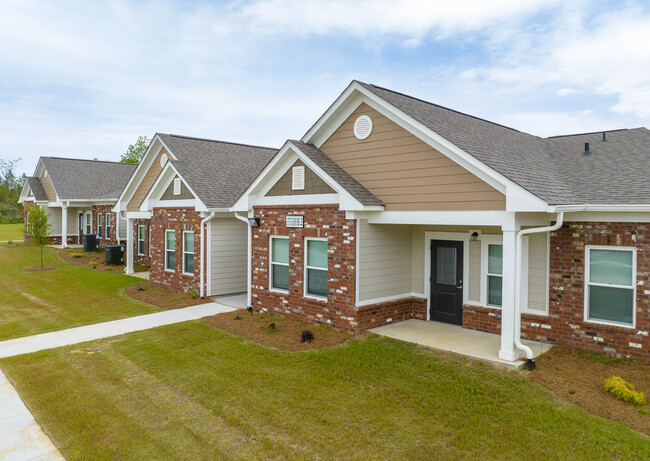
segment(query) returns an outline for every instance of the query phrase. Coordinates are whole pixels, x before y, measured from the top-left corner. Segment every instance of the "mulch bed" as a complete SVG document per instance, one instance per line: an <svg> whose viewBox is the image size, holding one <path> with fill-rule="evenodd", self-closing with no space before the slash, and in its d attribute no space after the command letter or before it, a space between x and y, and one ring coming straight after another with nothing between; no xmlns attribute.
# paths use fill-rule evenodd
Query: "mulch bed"
<svg viewBox="0 0 650 461"><path fill-rule="evenodd" d="M125 290L125 294L132 298L167 310L183 308L190 306L212 302L212 300L208 299L193 298L189 295L175 293L160 287L154 285L150 283L130 287Z"/></svg>
<svg viewBox="0 0 650 461"><path fill-rule="evenodd" d="M566 398L593 414L616 421L644 434L650 435L650 402L641 407L618 400L603 390L605 380L613 376L619 376L646 394L646 401L650 400L650 366L637 363L630 360L613 358L597 353L591 353L567 346L557 345L537 359L537 368L527 375L534 381L538 382L558 396Z"/></svg>
<svg viewBox="0 0 650 461"><path fill-rule="evenodd" d="M59 256L65 261L70 264L87 267L107 272L124 273L124 264L120 265L105 265L105 255L104 251L90 252L84 252L82 248L69 248L59 250ZM146 266L134 264L134 272L146 272L150 268ZM72 255L81 255L76 257Z"/></svg>
<svg viewBox="0 0 650 461"><path fill-rule="evenodd" d="M24 272L48 271L50 271L55 269L56 268L52 266L48 266L46 267L29 267L25 268Z"/></svg>
<svg viewBox="0 0 650 461"><path fill-rule="evenodd" d="M202 319L203 322L267 347L283 350L294 351L310 350L340 345L352 338L352 334L336 330L323 326L317 326L303 323L296 320L265 313L252 313L240 308L239 310L220 314ZM301 333L306 330L312 331L314 338L312 342L301 342ZM275 329L269 330L270 323L275 323Z"/></svg>

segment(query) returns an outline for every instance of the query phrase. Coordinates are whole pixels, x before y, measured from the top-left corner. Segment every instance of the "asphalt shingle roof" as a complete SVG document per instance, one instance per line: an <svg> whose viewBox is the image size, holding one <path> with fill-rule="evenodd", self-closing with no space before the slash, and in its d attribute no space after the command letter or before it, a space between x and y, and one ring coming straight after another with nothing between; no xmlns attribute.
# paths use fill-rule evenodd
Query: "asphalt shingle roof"
<svg viewBox="0 0 650 461"><path fill-rule="evenodd" d="M61 200L88 200L117 199L128 182L137 165L124 163L52 157L41 157L56 192Z"/></svg>
<svg viewBox="0 0 650 461"><path fill-rule="evenodd" d="M47 201L48 199L47 195L43 187L41 182L39 178L33 177L27 177L26 179L30 189L36 201Z"/></svg>
<svg viewBox="0 0 650 461"><path fill-rule="evenodd" d="M465 151L486 165L550 204L623 204L650 203L650 131L644 128L611 131L607 132L607 142L601 142L603 132L547 138L538 137L380 87L359 82L362 86ZM585 142L590 142L592 154L587 156L583 155Z"/></svg>
<svg viewBox="0 0 650 461"><path fill-rule="evenodd" d="M374 206L383 206L383 202L363 186L355 179L332 160L319 149L312 145L296 140L289 140L299 149L348 192L363 205Z"/></svg>
<svg viewBox="0 0 650 461"><path fill-rule="evenodd" d="M209 208L227 208L231 207L255 179L277 152L277 149L168 134L159 134L158 135L177 160L171 160L172 164L177 170L189 187L197 194L199 199Z"/></svg>

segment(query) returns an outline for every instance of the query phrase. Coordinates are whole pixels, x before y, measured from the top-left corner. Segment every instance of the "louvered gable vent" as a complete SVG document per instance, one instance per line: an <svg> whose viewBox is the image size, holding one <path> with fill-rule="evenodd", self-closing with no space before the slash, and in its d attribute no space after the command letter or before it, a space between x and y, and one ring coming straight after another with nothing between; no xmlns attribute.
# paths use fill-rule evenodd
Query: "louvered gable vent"
<svg viewBox="0 0 650 461"><path fill-rule="evenodd" d="M304 190L305 186L305 182L304 180L305 174L305 166L297 166L292 168L292 190Z"/></svg>
<svg viewBox="0 0 650 461"><path fill-rule="evenodd" d="M369 116L365 115L360 115L356 120L354 124L354 136L361 140L368 138L367 137L371 134L373 126L372 121Z"/></svg>

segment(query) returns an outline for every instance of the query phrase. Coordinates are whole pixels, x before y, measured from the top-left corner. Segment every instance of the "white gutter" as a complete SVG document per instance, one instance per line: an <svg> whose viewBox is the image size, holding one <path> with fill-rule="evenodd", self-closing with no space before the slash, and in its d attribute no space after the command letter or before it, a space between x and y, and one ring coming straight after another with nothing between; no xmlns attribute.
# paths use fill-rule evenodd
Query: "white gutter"
<svg viewBox="0 0 650 461"><path fill-rule="evenodd" d="M205 264L206 266L205 255L206 246L205 243L205 224L214 217L215 213L211 212L207 217L202 220L200 224L201 228L201 245L200 252L201 256L200 267L200 298L204 299L205 291L204 283L205 277Z"/></svg>
<svg viewBox="0 0 650 461"><path fill-rule="evenodd" d="M558 229L562 226L564 218L564 212L558 212L555 224L551 226L521 230L517 233L516 240L516 256L515 279L515 325L514 338L515 346L526 353L529 369L532 371L535 367L534 355L532 349L522 343L521 338L521 318L522 284L523 251L523 236L538 233L552 232Z"/></svg>
<svg viewBox="0 0 650 461"><path fill-rule="evenodd" d="M251 288L252 280L252 228L249 223L248 218L246 217L239 216L237 212L235 212L235 217L240 220L245 222L247 226L248 230L247 259L247 307L252 307L252 292Z"/></svg>

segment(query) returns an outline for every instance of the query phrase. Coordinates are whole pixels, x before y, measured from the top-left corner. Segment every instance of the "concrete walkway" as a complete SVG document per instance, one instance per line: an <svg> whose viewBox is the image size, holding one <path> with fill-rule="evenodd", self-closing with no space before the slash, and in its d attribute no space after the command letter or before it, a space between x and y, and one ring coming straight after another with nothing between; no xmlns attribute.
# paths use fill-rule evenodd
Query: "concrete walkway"
<svg viewBox="0 0 650 461"><path fill-rule="evenodd" d="M409 320L379 327L369 330L377 334L442 350L469 356L473 358L509 368L522 369L526 363L523 359L512 362L498 358L500 346L500 335L467 329L460 326L431 321L425 321L412 319ZM552 346L548 344L524 340L523 343L529 346L533 350L535 357L549 350Z"/></svg>
<svg viewBox="0 0 650 461"><path fill-rule="evenodd" d="M147 280L147 282L150 278L150 272L148 271L144 271L146 272L135 272L131 274L124 274L127 275L145 280Z"/></svg>
<svg viewBox="0 0 650 461"><path fill-rule="evenodd" d="M171 310L79 327L53 332L18 338L0 342L0 358L9 357L93 340L115 336L127 333L201 318L225 312L233 311L237 308L214 302L179 309Z"/></svg>

